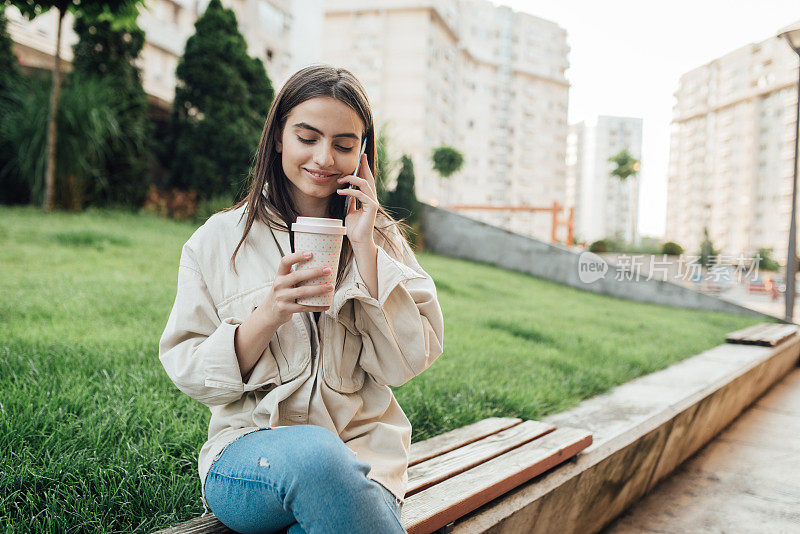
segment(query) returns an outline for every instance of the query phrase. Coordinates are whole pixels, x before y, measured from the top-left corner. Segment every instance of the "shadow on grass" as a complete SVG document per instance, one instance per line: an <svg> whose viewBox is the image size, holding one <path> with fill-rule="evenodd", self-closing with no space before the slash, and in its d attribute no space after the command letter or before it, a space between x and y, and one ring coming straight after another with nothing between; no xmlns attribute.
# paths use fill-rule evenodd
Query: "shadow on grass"
<svg viewBox="0 0 800 534"><path fill-rule="evenodd" d="M50 239L61 245L73 247L95 247L99 249L103 248L108 244L118 246L129 246L133 243L130 238L91 230L73 230L75 231L61 232L50 235Z"/></svg>
<svg viewBox="0 0 800 534"><path fill-rule="evenodd" d="M505 332L515 337L528 341L541 344L556 345L556 340L552 337L542 333L534 328L521 326L517 324L504 322L495 320L490 320L485 324L488 328Z"/></svg>

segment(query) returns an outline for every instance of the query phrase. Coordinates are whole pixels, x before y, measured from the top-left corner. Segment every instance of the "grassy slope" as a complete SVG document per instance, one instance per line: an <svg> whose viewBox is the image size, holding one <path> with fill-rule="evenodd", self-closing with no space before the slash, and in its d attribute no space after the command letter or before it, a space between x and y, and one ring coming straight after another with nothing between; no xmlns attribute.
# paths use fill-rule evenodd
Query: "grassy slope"
<svg viewBox="0 0 800 534"><path fill-rule="evenodd" d="M208 410L173 387L157 359L157 344L174 299L180 247L194 230L193 226L149 216L107 212L45 214L30 208L0 208L0 389L0 528L39 531L147 531L187 519L201 513L195 457L207 436ZM570 407L582 399L721 343L725 333L760 321L751 318L665 308L586 293L495 267L420 253L419 262L434 277L445 317L445 352L428 371L394 391L414 427L414 442L495 414L533 419Z"/></svg>

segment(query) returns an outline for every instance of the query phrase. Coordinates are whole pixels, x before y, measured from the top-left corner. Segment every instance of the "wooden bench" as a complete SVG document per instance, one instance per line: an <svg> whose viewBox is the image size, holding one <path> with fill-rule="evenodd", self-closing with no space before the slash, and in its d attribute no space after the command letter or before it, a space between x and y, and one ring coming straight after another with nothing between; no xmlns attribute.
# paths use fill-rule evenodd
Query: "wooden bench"
<svg viewBox="0 0 800 534"><path fill-rule="evenodd" d="M797 325L777 323L762 323L750 327L727 334L725 340L727 343L749 344L774 347L796 334L798 329Z"/></svg>
<svg viewBox="0 0 800 534"><path fill-rule="evenodd" d="M411 534L424 534L436 532L448 532L454 521L537 476L570 459L592 443L592 436L588 431L571 428L559 428L543 422L513 418L490 418L411 445L408 473L409 481L401 518L404 528ZM203 534L232 532L210 514L161 531L158 534Z"/></svg>

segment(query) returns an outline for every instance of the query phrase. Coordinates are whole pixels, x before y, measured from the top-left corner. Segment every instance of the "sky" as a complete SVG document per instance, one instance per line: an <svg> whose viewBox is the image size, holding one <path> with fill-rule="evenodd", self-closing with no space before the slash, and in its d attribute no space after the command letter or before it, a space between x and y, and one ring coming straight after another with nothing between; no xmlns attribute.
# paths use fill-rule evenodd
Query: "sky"
<svg viewBox="0 0 800 534"><path fill-rule="evenodd" d="M796 0L691 0L674 0L667 2L620 0L503 0L494 2L555 22L567 31L570 67L566 74L571 85L569 99L569 124L598 115L641 117L643 122L642 168L640 175L639 231L643 235L662 237L665 226L669 132L675 92L681 75L745 45L774 37L780 29L800 20L800 2Z"/></svg>

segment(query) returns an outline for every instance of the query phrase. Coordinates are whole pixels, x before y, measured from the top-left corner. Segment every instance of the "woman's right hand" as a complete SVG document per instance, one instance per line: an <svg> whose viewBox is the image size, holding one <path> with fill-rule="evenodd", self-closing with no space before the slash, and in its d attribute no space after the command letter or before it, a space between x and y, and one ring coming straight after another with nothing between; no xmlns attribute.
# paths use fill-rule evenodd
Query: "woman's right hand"
<svg viewBox="0 0 800 534"><path fill-rule="evenodd" d="M332 284L310 285L295 287L300 282L321 277L327 275L331 271L325 272L325 268L320 267L303 269L292 272L292 264L308 261L312 256L306 256L307 252L301 251L284 256L281 260L270 292L258 308L265 316L265 320L277 328L289 321L294 313L303 312L319 312L327 310L330 306L313 306L298 304L295 300L325 294L334 290Z"/></svg>

